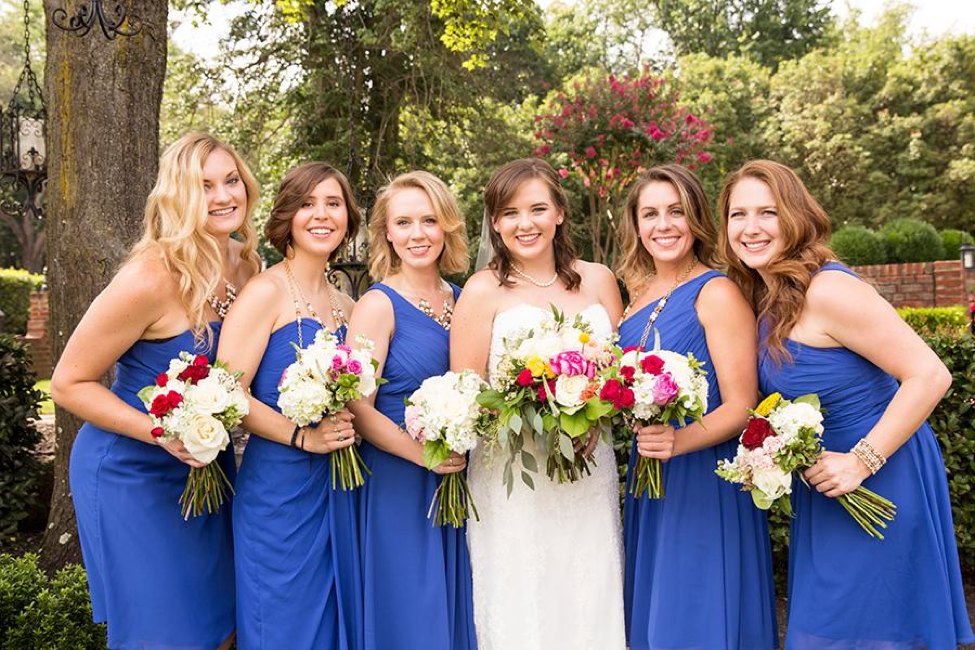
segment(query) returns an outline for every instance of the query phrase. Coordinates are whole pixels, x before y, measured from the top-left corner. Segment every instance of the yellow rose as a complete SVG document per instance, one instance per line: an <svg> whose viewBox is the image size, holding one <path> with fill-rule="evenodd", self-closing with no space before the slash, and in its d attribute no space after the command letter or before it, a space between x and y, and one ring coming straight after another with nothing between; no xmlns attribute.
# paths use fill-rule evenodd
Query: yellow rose
<svg viewBox="0 0 975 650"><path fill-rule="evenodd" d="M756 414L763 417L767 417L775 407L781 399L781 394L777 392L765 398L758 406L755 410Z"/></svg>
<svg viewBox="0 0 975 650"><path fill-rule="evenodd" d="M555 377L556 375L549 362L545 362L545 376L550 379Z"/></svg>
<svg viewBox="0 0 975 650"><path fill-rule="evenodd" d="M526 367L531 373L533 377L541 377L545 372L547 364L539 357L533 356L526 361Z"/></svg>

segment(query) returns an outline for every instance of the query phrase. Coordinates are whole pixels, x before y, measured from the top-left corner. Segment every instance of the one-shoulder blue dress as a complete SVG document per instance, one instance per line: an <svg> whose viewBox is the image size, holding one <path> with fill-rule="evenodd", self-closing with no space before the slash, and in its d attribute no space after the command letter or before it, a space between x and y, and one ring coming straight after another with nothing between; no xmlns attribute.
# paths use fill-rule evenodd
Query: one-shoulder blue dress
<svg viewBox="0 0 975 650"><path fill-rule="evenodd" d="M625 572L624 577L624 603L630 650L695 649L766 650L777 646L777 636L770 546L766 513L755 508L750 497L716 475L717 460L735 457L737 437L720 444L673 458L661 465L665 495L663 499L633 498L628 492L638 454L635 439L631 452L624 509ZM684 354L690 352L704 364L709 384L708 410L714 410L722 401L703 327L697 316L695 303L706 282L724 275L716 271L708 271L676 288L653 326L660 334L660 348ZM621 347L637 346L655 304L655 300L623 322L619 331ZM649 333L647 349L654 345L654 332Z"/></svg>
<svg viewBox="0 0 975 650"><path fill-rule="evenodd" d="M362 489L360 508L360 533L364 586L365 650L473 650L476 646L473 618L471 570L466 539L466 528L436 527L426 515L441 476L399 457L387 453L364 441L361 455L373 473ZM427 378L449 371L449 333L388 286L379 283L370 288L389 296L395 315L395 331L391 339L382 376L389 381L377 390L375 408L395 423L403 427L405 400ZM453 286L455 300L460 289Z"/></svg>
<svg viewBox="0 0 975 650"><path fill-rule="evenodd" d="M958 644L974 642L966 608L943 458L931 427L925 422L888 460L885 466L862 485L897 504L896 519L888 524L883 542L868 536L838 502L798 482L793 486L789 578L789 619L785 648L793 650L955 650ZM896 379L863 357L844 347L817 348L786 339L786 348L793 358L778 365L764 347L760 350L760 384L763 394L778 392L788 399L816 392L825 410L823 444L829 451L846 452L871 431L900 387ZM854 273L839 263L830 262L820 270Z"/></svg>
<svg viewBox="0 0 975 650"><path fill-rule="evenodd" d="M70 452L70 483L95 622L108 622L108 647L115 649L176 648L183 650L211 650L224 641L234 629L234 576L231 518L232 503L225 503L217 513L183 519L179 502L190 468L162 448L85 423L81 428ZM136 393L155 379L181 351L200 353L208 352L195 348L193 333L189 330L169 339L136 341L118 360L112 392L131 407L147 412ZM231 445L216 459L232 482L236 471ZM220 323L211 323L215 338L207 356L213 362Z"/></svg>
<svg viewBox="0 0 975 650"><path fill-rule="evenodd" d="M237 586L237 646L242 650L287 648L325 650L355 650L360 647L361 617L361 587L356 516L357 491L332 490L329 455L311 453L251 434L246 447L237 480L233 522ZM273 332L251 385L252 396L278 411L278 385L283 372L297 357L291 343L298 343L298 321L293 321ZM321 325L311 319L301 319L303 345L310 345ZM344 340L344 326L336 334Z"/></svg>

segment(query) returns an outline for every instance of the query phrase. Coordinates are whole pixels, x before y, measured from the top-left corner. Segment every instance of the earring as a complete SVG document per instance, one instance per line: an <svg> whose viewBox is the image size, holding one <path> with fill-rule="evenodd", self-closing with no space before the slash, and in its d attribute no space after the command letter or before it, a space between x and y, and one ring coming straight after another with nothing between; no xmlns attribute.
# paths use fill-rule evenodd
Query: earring
<svg viewBox="0 0 975 650"><path fill-rule="evenodd" d="M291 244L290 240L286 245L285 254L286 259L293 259L294 255L294 250Z"/></svg>

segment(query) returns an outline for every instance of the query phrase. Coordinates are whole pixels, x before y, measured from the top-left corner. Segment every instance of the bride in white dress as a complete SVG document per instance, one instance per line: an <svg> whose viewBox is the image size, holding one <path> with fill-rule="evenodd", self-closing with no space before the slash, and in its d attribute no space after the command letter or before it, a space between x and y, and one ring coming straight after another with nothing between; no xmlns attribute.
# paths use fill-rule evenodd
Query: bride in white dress
<svg viewBox="0 0 975 650"><path fill-rule="evenodd" d="M471 454L467 480L481 520L469 519L467 533L473 577L474 617L479 650L625 650L618 474L612 448L594 435L585 450L595 462L590 475L574 483L556 484L545 475L543 458L536 454L542 470L533 476L534 491L519 480L521 466L515 464L515 487L509 499L502 478L504 460L478 448ZM451 370L473 369L489 376L500 358L503 337L511 330L533 325L547 314L552 303L570 317L581 313L599 337L610 336L623 308L615 279L607 267L576 259L568 232L566 199L555 171L541 159L526 159L508 163L493 175L485 190L486 217L490 216L490 237L495 256L489 267L469 278L455 310L451 334ZM525 447L534 452L530 439Z"/></svg>

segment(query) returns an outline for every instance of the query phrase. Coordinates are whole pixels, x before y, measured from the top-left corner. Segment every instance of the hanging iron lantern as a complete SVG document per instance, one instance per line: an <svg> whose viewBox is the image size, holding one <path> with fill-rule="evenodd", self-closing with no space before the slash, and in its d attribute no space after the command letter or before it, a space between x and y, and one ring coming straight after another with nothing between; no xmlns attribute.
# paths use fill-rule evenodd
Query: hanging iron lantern
<svg viewBox="0 0 975 650"><path fill-rule="evenodd" d="M356 237L350 242L335 262L331 263L328 275L331 282L350 295L354 300L358 300L365 288L369 278L368 267L368 257L367 220L364 216Z"/></svg>
<svg viewBox="0 0 975 650"><path fill-rule="evenodd" d="M85 36L95 24L96 20L104 35L109 40L113 40L117 36L134 36L141 32L141 22L137 14L127 15L126 8L121 2L117 2L109 12L102 0L91 0L90 4L84 2L79 5L74 16L68 17L67 11L63 8L56 9L52 15L52 23L60 29L80 37Z"/></svg>

